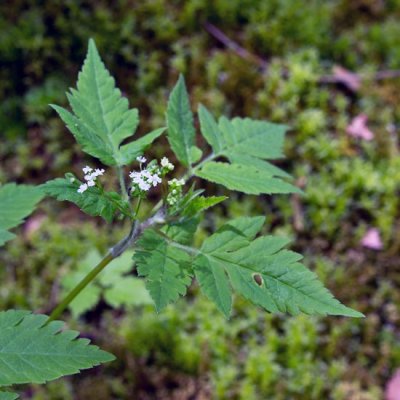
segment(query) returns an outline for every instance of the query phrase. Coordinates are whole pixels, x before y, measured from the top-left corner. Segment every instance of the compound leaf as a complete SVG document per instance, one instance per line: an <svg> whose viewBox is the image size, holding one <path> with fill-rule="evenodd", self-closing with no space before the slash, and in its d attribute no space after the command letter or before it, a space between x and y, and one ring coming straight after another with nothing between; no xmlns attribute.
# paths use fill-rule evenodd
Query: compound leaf
<svg viewBox="0 0 400 400"><path fill-rule="evenodd" d="M164 237L160 235L153 230L147 229L137 243L138 248L134 256L136 262L139 275L146 277L146 286L150 293L154 301L158 313L170 303L176 301L181 296L185 294L188 286L190 285L192 278L190 267L190 258L187 253L175 247L170 246Z"/></svg>
<svg viewBox="0 0 400 400"><path fill-rule="evenodd" d="M131 162L138 152L142 153L145 148L163 132L152 133L143 137L139 143L132 142L124 146L123 151L120 147L123 141L135 134L139 121L138 109L129 109L128 100L122 96L120 89L116 88L114 79L109 73L100 57L94 42L90 38L87 55L81 71L78 76L77 89L71 89L67 95L73 114L59 106L52 105L85 152L99 159L106 165L124 165Z"/></svg>
<svg viewBox="0 0 400 400"><path fill-rule="evenodd" d="M266 159L276 159L283 156L282 151L284 138L287 126L246 118L236 118L229 120L222 116L217 123L212 115L204 106L200 105L199 110L199 116L201 132L214 151L209 161L203 162L199 168L195 168L195 174L200 177L225 186L229 189L251 194L291 193L300 191L295 187L280 179L290 177L285 171L269 163ZM231 163L216 163L212 161L219 157L223 157L228 159Z"/></svg>
<svg viewBox="0 0 400 400"><path fill-rule="evenodd" d="M189 98L183 76L181 74L177 83L172 91L168 102L167 113L168 139L172 149L180 162L187 167L200 159L201 155L201 150L194 145L195 134L195 130L193 122L193 115L190 106Z"/></svg>
<svg viewBox="0 0 400 400"><path fill-rule="evenodd" d="M196 277L199 281L202 291L215 302L218 307L225 315L229 317L231 290L230 285L239 293L249 300L270 312L287 312L293 315L297 315L301 312L315 315L339 315L353 317L362 317L362 314L341 304L323 285L318 279L316 275L299 262L302 256L294 252L282 249L288 242L286 238L267 236L262 236L252 241L259 228L262 217L258 220L250 218L233 220L221 227L216 233L205 240L198 256L194 259L193 264Z"/></svg>
<svg viewBox="0 0 400 400"><path fill-rule="evenodd" d="M23 222L24 218L28 216L34 209L36 205L43 197L43 193L36 187L25 185L17 185L14 183L8 183L0 187L0 246L15 236L12 233L8 232L8 229L15 227Z"/></svg>
<svg viewBox="0 0 400 400"><path fill-rule="evenodd" d="M46 325L48 317L44 315L35 315L25 311L10 310L5 312L0 312L0 386L28 383L41 383L58 378L65 375L75 374L82 370L113 360L114 356L104 351L100 350L97 346L89 345L90 341L86 339L76 339L79 333L75 331L61 331L63 323L59 321L53 321Z"/></svg>

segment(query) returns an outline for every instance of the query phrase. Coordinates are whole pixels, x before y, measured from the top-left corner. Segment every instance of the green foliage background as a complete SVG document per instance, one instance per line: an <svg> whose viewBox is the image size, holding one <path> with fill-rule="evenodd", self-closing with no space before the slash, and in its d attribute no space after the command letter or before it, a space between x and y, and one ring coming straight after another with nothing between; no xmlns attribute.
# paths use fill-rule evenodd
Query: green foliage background
<svg viewBox="0 0 400 400"><path fill-rule="evenodd" d="M70 318L68 323L117 356L119 361L72 378L56 381L44 387L25 388L25 399L190 399L305 399L381 399L385 384L400 363L400 297L399 292L400 214L399 99L400 79L365 81L357 94L339 86L318 83L318 77L331 73L332 66L337 64L366 75L382 69L400 69L400 4L398 0L379 1L229 0L148 1L16 0L0 4L0 125L2 141L0 148L0 182L13 181L38 184L72 170L76 173L87 161L48 104L65 104L64 91L73 84L86 51L88 37L94 38L105 62L133 106L139 108L141 116L140 135L163 124L167 96L180 71L185 75L193 104L202 103L216 115L247 116L291 125L285 151L288 160L278 163L305 184L303 198L280 196L259 198L234 194L214 219L207 217L199 238L229 217L266 213L269 231L293 237L298 251L306 255L306 261L341 301L364 312L366 320L347 320L339 318L273 317L239 299L228 324L208 300L195 296L197 287L191 289L194 296L157 316L152 306L138 307L128 313L102 303L78 320ZM0 252L0 308L19 307L47 312L60 296L58 282L70 271L76 270L80 261L93 245L101 252L117 240L101 220L91 221L73 208L49 202L27 222L22 236ZM265 71L223 46L204 29L205 22L213 23L249 51L268 60ZM376 138L371 142L359 142L345 134L346 125L359 113L366 113ZM359 242L369 225L381 230L385 249L377 253L360 247ZM152 151L154 158L164 155L165 143L161 141Z"/></svg>

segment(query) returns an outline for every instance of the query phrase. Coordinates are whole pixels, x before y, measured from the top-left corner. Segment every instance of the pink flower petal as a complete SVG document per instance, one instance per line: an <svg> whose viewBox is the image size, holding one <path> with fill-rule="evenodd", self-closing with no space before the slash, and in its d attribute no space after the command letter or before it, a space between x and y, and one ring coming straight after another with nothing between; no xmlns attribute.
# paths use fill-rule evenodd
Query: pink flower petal
<svg viewBox="0 0 400 400"><path fill-rule="evenodd" d="M361 241L362 246L375 250L380 250L383 248L383 244L381 239L379 230L375 228L369 228L365 234Z"/></svg>
<svg viewBox="0 0 400 400"><path fill-rule="evenodd" d="M360 138L365 140L367 141L371 141L374 137L374 133L368 128L367 123L368 118L365 114L361 114L357 116L356 116L347 127L346 130L349 135L356 138Z"/></svg>
<svg viewBox="0 0 400 400"><path fill-rule="evenodd" d="M397 370L387 384L386 389L385 396L385 400L400 400L400 370Z"/></svg>
<svg viewBox="0 0 400 400"><path fill-rule="evenodd" d="M335 66L333 69L333 76L336 80L338 82L342 84L350 90L354 92L357 92L361 85L361 81L360 77L356 74L340 66Z"/></svg>

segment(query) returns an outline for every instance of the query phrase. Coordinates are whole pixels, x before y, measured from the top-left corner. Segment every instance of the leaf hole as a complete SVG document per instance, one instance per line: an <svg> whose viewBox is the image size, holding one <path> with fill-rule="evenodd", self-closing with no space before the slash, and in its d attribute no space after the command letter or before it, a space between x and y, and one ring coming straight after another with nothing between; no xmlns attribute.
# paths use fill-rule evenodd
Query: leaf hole
<svg viewBox="0 0 400 400"><path fill-rule="evenodd" d="M259 274L253 274L253 278L257 285L259 286L263 286L263 279L261 275Z"/></svg>

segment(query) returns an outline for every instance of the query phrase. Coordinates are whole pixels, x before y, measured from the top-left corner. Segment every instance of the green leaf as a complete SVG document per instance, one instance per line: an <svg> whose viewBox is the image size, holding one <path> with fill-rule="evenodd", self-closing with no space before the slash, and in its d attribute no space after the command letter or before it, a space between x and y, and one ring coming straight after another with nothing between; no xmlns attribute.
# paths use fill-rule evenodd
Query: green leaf
<svg viewBox="0 0 400 400"><path fill-rule="evenodd" d="M188 203L182 211L182 215L189 217L197 215L201 212L227 199L227 196L212 196L210 197L198 196Z"/></svg>
<svg viewBox="0 0 400 400"><path fill-rule="evenodd" d="M251 194L269 193L283 193L298 192L298 189L280 179L290 177L285 171L269 163L265 159L275 159L283 157L282 151L285 133L287 126L246 118L236 118L229 120L222 116L217 123L212 115L204 106L200 105L199 110L200 127L203 135L214 151L209 160L200 164L199 168L195 168L195 174L200 177L223 185L232 190L236 190ZM227 158L231 164L211 162L220 157Z"/></svg>
<svg viewBox="0 0 400 400"><path fill-rule="evenodd" d="M248 245L249 241L254 238L264 224L265 218L261 217L243 217L235 219L224 225L213 235L205 240L200 250L201 254L194 259L193 266L194 270L201 289L206 296L215 303L222 313L228 318L230 314L232 305L232 292L230 286L228 277L224 269L224 265L219 259L208 256L216 251L223 252L230 251Z"/></svg>
<svg viewBox="0 0 400 400"><path fill-rule="evenodd" d="M15 235L5 230L1 229L0 230L0 246L1 246L8 241L16 237Z"/></svg>
<svg viewBox="0 0 400 400"><path fill-rule="evenodd" d="M48 196L52 196L61 201L66 200L74 203L84 212L93 216L100 216L109 222L111 222L116 212L119 211L126 216L130 216L129 206L121 197L117 192L106 192L96 186L90 187L83 193L78 193L77 191L81 183L76 177L72 183L71 179L61 178L56 178L58 179L51 180L40 186L42 192Z"/></svg>
<svg viewBox="0 0 400 400"><path fill-rule="evenodd" d="M137 152L141 152L156 138L163 132L153 132L140 139L139 143L133 142L123 146L123 151L120 147L124 140L132 136L136 130L139 122L138 109L129 109L128 100L122 96L121 91L115 87L115 81L106 68L100 57L94 42L90 39L86 58L78 78L77 89L71 89L67 95L73 114L59 106L52 105L85 152L99 159L106 165L124 165L131 162Z"/></svg>
<svg viewBox="0 0 400 400"><path fill-rule="evenodd" d="M277 159L283 157L283 148L285 133L289 127L284 125L271 123L269 122L247 118L234 118L230 120L222 116L219 120L219 128L224 139L223 154L229 158L232 153L242 153L254 157L264 159Z"/></svg>
<svg viewBox="0 0 400 400"><path fill-rule="evenodd" d="M231 164L220 162L207 162L200 170L196 172L197 176L215 183L223 185L229 189L233 190L237 190L245 193L259 195L257 194L288 193L302 193L300 189L278 178L274 178L272 174L265 169L261 170L252 166L237 164Z"/></svg>
<svg viewBox="0 0 400 400"><path fill-rule="evenodd" d="M19 395L15 393L4 391L0 391L0 400L14 400L19 398Z"/></svg>
<svg viewBox="0 0 400 400"><path fill-rule="evenodd" d="M194 259L193 266L196 278L202 291L210 300L214 302L220 311L224 314L226 318L229 318L232 306L232 292L229 281L223 266L217 259L201 254Z"/></svg>
<svg viewBox="0 0 400 400"><path fill-rule="evenodd" d="M0 186L0 246L15 236L7 230L15 227L23 222L24 218L31 214L38 202L42 199L43 195L41 191L36 187L24 185L17 185L13 183L11 183Z"/></svg>
<svg viewBox="0 0 400 400"><path fill-rule="evenodd" d="M189 98L183 76L181 74L177 83L172 91L168 102L167 113L168 139L172 149L180 162L187 167L200 159L201 155L201 150L194 145L195 135L195 130L193 122L193 115L190 106Z"/></svg>
<svg viewBox="0 0 400 400"><path fill-rule="evenodd" d="M94 131L90 130L88 126L86 126L84 122L65 109L59 106L51 104L50 106L57 112L70 131L74 136L76 140L81 146L83 151L90 155L99 159L104 165L115 165L115 159L112 148L108 142L104 141L104 139Z"/></svg>
<svg viewBox="0 0 400 400"><path fill-rule="evenodd" d="M201 133L210 145L216 154L222 154L222 153L226 146L224 139L220 130L217 123L212 115L206 108L206 107L201 104L199 106L198 113L200 124Z"/></svg>
<svg viewBox="0 0 400 400"><path fill-rule="evenodd" d="M0 386L28 383L43 383L66 375L75 374L82 370L113 360L114 356L100 349L96 346L89 345L89 339L76 339L79 333L75 331L61 331L63 323L59 321L53 321L46 325L48 317L44 315L35 315L25 311L10 310L6 312L0 312Z"/></svg>
<svg viewBox="0 0 400 400"><path fill-rule="evenodd" d="M160 128L153 131L134 141L120 147L121 157L121 163L124 165L130 164L133 161L139 156L143 154L148 147L152 144L154 140L160 136L167 128Z"/></svg>
<svg viewBox="0 0 400 400"><path fill-rule="evenodd" d="M260 226L262 216L258 221L254 219L238 219L226 224L204 242L199 254L194 260L193 264L196 277L199 281L201 289L209 298L213 300L224 315L229 316L231 292L230 284L239 293L249 300L270 312L286 312L295 315L302 313L317 315L340 315L352 317L362 317L362 314L343 305L327 290L312 272L298 261L303 257L296 253L282 249L288 242L286 238L282 238L270 236L262 236L252 242L252 240Z"/></svg>
<svg viewBox="0 0 400 400"><path fill-rule="evenodd" d="M165 239L153 230L147 229L137 243L138 248L134 256L136 262L139 275L146 277L146 286L150 293L154 301L158 313L170 303L176 301L180 296L184 295L192 279L191 271L189 267L190 263L190 258L187 253L175 247L170 246Z"/></svg>
<svg viewBox="0 0 400 400"><path fill-rule="evenodd" d="M182 244L189 245L193 242L193 238L199 224L199 218L193 217L189 218L183 218L178 221L172 222L167 225L162 229L169 238L177 242Z"/></svg>

